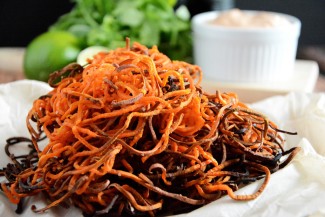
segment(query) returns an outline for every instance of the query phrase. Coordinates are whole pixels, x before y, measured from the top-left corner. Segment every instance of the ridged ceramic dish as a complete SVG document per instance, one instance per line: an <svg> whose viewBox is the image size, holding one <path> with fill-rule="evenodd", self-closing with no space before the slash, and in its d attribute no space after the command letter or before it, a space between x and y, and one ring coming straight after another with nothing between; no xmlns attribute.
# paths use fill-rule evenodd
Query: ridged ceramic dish
<svg viewBox="0 0 325 217"><path fill-rule="evenodd" d="M290 22L289 26L262 28L255 27L245 28L220 26L210 23L221 13L216 11L200 13L192 18L192 24L194 43L194 62L201 67L204 73L205 78L220 82L224 81L229 82L251 82L287 80L292 76L297 49L297 45L300 34L301 23L299 19L290 15L268 12L286 19ZM246 13L258 13L258 11L243 11Z"/></svg>

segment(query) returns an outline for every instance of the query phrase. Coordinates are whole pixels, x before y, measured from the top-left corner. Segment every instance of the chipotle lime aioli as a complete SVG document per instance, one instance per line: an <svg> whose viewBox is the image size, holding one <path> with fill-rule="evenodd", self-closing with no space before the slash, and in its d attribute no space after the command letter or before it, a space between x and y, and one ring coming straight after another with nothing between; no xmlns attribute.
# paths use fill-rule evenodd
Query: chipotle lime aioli
<svg viewBox="0 0 325 217"><path fill-rule="evenodd" d="M281 27L285 27L291 25L291 23L285 18L279 15L271 13L265 12L250 13L244 12L238 9L231 9L233 10L226 11L219 14L217 18L211 21L212 24L221 26L234 27L256 28L256 27L260 28Z"/></svg>

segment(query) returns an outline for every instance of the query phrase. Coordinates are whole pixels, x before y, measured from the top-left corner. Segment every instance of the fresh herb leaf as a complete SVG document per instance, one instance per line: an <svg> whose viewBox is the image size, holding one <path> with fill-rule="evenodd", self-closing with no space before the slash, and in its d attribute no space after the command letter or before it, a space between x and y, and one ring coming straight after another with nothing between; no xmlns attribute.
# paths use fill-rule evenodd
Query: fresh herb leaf
<svg viewBox="0 0 325 217"><path fill-rule="evenodd" d="M105 46L110 49L125 45L125 38L128 37L133 41L137 41L147 46L157 45L159 50L169 56L173 59L191 61L192 51L192 43L189 12L185 6L180 7L178 10L174 11L175 0L118 0L73 0L76 6L68 13L60 17L50 28L50 30L62 30L70 32L77 36L81 40L84 47L95 45Z"/></svg>

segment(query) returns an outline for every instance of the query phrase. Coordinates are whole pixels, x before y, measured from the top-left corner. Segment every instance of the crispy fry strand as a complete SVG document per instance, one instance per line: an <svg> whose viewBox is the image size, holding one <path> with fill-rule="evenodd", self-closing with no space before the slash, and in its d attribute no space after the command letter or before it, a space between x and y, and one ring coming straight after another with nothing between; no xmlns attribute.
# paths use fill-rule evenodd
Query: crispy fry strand
<svg viewBox="0 0 325 217"><path fill-rule="evenodd" d="M152 216L166 213L184 207L194 209L227 194L234 200L250 200L259 196L267 185L271 173L284 166L291 161L299 149L284 150L284 139L280 134L289 133L281 130L263 114L252 110L238 99L236 94L217 91L213 94L205 93L200 86L203 74L198 66L179 61L172 61L158 50L156 46L150 49L138 43L131 46L128 39L126 46L106 53L97 53L85 68L76 64L71 64L52 75L50 82L54 89L47 94L34 101L33 105L26 118L27 127L30 133L31 139L16 138L8 141L5 149L12 162L0 172L8 181L1 184L1 188L12 203L20 204L23 198L44 192L51 202L45 207L34 211L43 212L60 204L72 203L89 216L107 212L119 215L129 215L143 213ZM258 190L249 195L238 195L233 192L245 184L264 178L262 184ZM10 147L18 142L29 143L32 152L22 156L16 156L10 152ZM47 139L45 147L41 150L39 143L44 133ZM56 77L65 74L70 74L55 85ZM283 156L289 154L285 161L279 161Z"/></svg>

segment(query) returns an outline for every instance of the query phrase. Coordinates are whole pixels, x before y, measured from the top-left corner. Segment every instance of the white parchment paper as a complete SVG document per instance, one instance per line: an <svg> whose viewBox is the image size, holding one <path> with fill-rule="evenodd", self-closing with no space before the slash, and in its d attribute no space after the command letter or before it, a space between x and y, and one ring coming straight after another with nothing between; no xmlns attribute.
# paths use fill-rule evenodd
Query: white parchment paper
<svg viewBox="0 0 325 217"><path fill-rule="evenodd" d="M208 217L212 216L225 217L266 217L270 216L285 217L316 217L325 216L325 97L325 93L291 93L285 96L276 96L250 105L254 109L263 112L283 130L294 131L298 132L298 136L286 136L287 143L285 148L287 149L293 146L299 146L303 149L289 165L273 174L267 187L261 196L251 201L234 201L227 196L209 204L190 213L178 215L180 217ZM26 127L26 115L35 99L45 94L51 89L46 83L34 81L24 80L0 85L0 167L5 166L9 161L1 146L5 144L5 140L12 136L29 136ZM43 214L35 214L30 209L30 204L35 204L39 208L45 206L41 198L37 197L28 200L29 207L19 216L23 217L39 216L46 217L58 216L63 217L82 216L76 208L55 208ZM0 192L0 216L9 217L18 216L14 211L16 207ZM239 190L235 194L249 194L254 192L261 183L261 180Z"/></svg>

